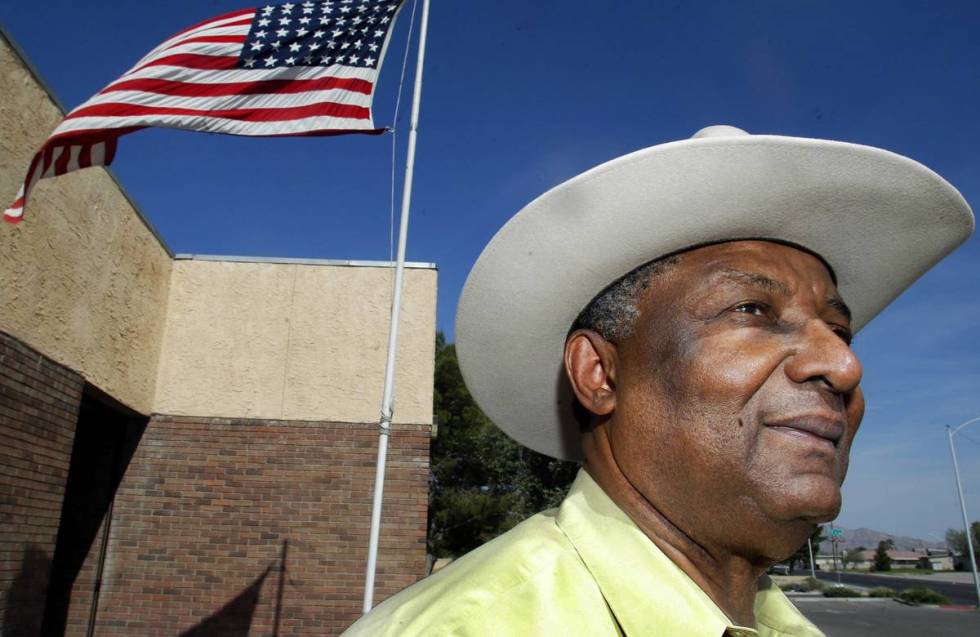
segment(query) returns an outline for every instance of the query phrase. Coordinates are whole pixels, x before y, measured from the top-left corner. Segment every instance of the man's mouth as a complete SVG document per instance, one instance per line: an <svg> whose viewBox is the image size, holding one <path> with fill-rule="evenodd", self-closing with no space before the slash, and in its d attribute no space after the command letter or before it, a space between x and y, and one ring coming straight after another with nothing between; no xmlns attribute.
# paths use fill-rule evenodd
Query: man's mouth
<svg viewBox="0 0 980 637"><path fill-rule="evenodd" d="M828 413L813 413L778 419L764 422L765 426L784 434L810 440L822 445L829 445L836 449L846 430L846 422L840 415Z"/></svg>

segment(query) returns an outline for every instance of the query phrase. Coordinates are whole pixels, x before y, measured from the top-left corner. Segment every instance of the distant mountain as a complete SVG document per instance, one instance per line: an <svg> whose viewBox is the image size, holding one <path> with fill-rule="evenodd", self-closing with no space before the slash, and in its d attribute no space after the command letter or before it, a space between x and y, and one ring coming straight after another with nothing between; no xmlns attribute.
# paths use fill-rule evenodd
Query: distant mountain
<svg viewBox="0 0 980 637"><path fill-rule="evenodd" d="M935 541L903 536L899 536L876 530L864 528L852 529L837 527L843 531L843 540L839 545L838 550L844 551L861 547L868 549L875 549L880 541L892 539L897 550L913 551L917 549L937 549L942 550L946 549L945 541ZM822 543L819 552L823 554L830 554L833 548L829 540ZM829 535L829 526L825 526L824 533Z"/></svg>

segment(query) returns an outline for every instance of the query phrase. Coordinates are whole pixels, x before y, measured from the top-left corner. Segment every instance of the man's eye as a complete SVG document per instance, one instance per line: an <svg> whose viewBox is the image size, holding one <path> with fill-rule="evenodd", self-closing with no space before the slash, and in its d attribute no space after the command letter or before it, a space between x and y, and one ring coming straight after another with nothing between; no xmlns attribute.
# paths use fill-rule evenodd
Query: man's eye
<svg viewBox="0 0 980 637"><path fill-rule="evenodd" d="M833 330L845 343L850 346L853 340L853 336L851 332L847 329L842 327L834 327Z"/></svg>
<svg viewBox="0 0 980 637"><path fill-rule="evenodd" d="M763 303L753 302L743 302L731 308L736 312L749 314L759 316L766 316L768 313L769 307Z"/></svg>

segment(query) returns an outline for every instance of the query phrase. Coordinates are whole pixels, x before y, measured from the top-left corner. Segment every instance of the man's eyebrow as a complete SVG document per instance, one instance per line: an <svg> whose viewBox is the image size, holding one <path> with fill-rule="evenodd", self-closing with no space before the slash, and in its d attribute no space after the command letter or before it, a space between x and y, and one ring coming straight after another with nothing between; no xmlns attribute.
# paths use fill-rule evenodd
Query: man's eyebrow
<svg viewBox="0 0 980 637"><path fill-rule="evenodd" d="M780 296L789 296L793 293L786 284L758 273L728 269L720 272L720 277L742 284L751 285ZM850 323L852 319L852 313L848 305L839 296L831 296L825 300L826 305L845 316Z"/></svg>
<svg viewBox="0 0 980 637"><path fill-rule="evenodd" d="M790 296L792 293L790 289L786 284L758 273L728 269L720 272L721 277L737 283L751 285L780 296Z"/></svg>
<svg viewBox="0 0 980 637"><path fill-rule="evenodd" d="M849 323L852 319L852 313L848 305L840 298L835 296L836 297L831 297L826 300L826 304L845 316Z"/></svg>

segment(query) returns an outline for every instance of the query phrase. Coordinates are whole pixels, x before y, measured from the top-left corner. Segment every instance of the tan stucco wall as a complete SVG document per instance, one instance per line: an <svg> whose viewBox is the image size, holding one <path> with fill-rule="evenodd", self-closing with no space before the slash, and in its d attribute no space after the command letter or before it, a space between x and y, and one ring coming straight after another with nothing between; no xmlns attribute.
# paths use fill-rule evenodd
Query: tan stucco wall
<svg viewBox="0 0 980 637"><path fill-rule="evenodd" d="M103 168L93 168L38 183L26 211L25 221L17 226L0 223L0 328L79 373L95 385L135 409L148 414L153 402L158 358L166 308L171 260L165 249L145 225L113 179ZM4 208L13 201L34 153L64 115L6 41L0 36L0 165L0 203Z"/></svg>
<svg viewBox="0 0 980 637"><path fill-rule="evenodd" d="M393 268L379 267L179 260L174 263L171 290L154 410L162 414L354 422L374 422L379 416L386 354ZM435 269L406 269L395 381L395 422L426 424L432 423L436 273Z"/></svg>

